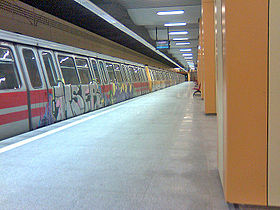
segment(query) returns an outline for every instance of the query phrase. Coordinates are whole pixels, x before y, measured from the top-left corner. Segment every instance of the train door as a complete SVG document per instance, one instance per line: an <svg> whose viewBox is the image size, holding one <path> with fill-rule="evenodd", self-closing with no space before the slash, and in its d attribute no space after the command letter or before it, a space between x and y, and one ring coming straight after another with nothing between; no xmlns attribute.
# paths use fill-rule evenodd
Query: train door
<svg viewBox="0 0 280 210"><path fill-rule="evenodd" d="M147 94L149 90L149 86L148 79L145 69L141 67L140 70L140 71L142 74L143 79L144 93Z"/></svg>
<svg viewBox="0 0 280 210"><path fill-rule="evenodd" d="M123 64L121 64L120 67L120 71L123 81L123 88L124 96L124 100L129 99L130 95L129 90L129 79L127 78L126 69L125 65Z"/></svg>
<svg viewBox="0 0 280 210"><path fill-rule="evenodd" d="M52 111L49 106L49 101L48 92L43 73L41 67L39 59L36 48L18 45L17 46L22 63L23 70L26 80L28 87L27 93L28 95L29 112L30 124L29 123L30 129L35 129L43 126L48 125L54 122L54 120L52 117Z"/></svg>
<svg viewBox="0 0 280 210"><path fill-rule="evenodd" d="M64 87L64 91L66 107L66 118L68 118L79 115L85 112L85 103L80 93L80 80L78 72L75 63L74 56L70 54L59 53L55 53L60 72L62 76L62 80Z"/></svg>
<svg viewBox="0 0 280 210"><path fill-rule="evenodd" d="M144 81L145 83L144 75L143 75L141 67L138 67L138 72L140 80L141 88L141 95L145 94L145 84Z"/></svg>
<svg viewBox="0 0 280 210"><path fill-rule="evenodd" d="M106 69L109 77L110 87L111 90L110 93L111 104L113 104L117 102L117 94L116 96L117 83L113 67L113 64L108 62L106 62Z"/></svg>
<svg viewBox="0 0 280 210"><path fill-rule="evenodd" d="M43 69L44 74L46 75L45 77L48 89L49 105L49 109L53 110L52 111L52 118L53 116L55 122L60 121L66 119L66 113L65 111L66 109L64 91L64 85L61 79L61 75L59 73L58 68L55 62L55 58L53 52L49 50L44 50L40 49L39 51L39 55Z"/></svg>
<svg viewBox="0 0 280 210"><path fill-rule="evenodd" d="M155 86L154 82L155 78L154 80L153 70L151 69L149 69L149 71L151 79L151 92L155 91Z"/></svg>
<svg viewBox="0 0 280 210"><path fill-rule="evenodd" d="M148 92L152 92L152 79L149 67L147 66L145 66L145 70L144 71L147 78L148 88Z"/></svg>
<svg viewBox="0 0 280 210"><path fill-rule="evenodd" d="M125 91L124 84L125 86L123 79L120 68L120 65L118 64L113 64L114 72L116 80L116 91L115 95L116 95L117 102L120 102L125 100Z"/></svg>
<svg viewBox="0 0 280 210"><path fill-rule="evenodd" d="M142 87L141 84L141 79L139 74L138 67L134 66L133 69L134 69L134 73L136 81L135 86L136 90L136 94L137 96L141 95L141 91Z"/></svg>
<svg viewBox="0 0 280 210"><path fill-rule="evenodd" d="M133 93L133 97L137 96L137 88L136 90L137 83L136 85L137 81L134 71L133 66L129 66L128 68L128 72L130 76L131 80L132 89Z"/></svg>
<svg viewBox="0 0 280 210"><path fill-rule="evenodd" d="M145 80L141 67L138 67L138 72L140 80L141 88L141 93L142 95L145 94L145 90L146 92L145 87Z"/></svg>
<svg viewBox="0 0 280 210"><path fill-rule="evenodd" d="M137 84L138 88L138 96L142 94L142 88L143 90L142 83L142 78L140 74L139 67L135 66L134 69L135 74L138 81L137 83L139 84Z"/></svg>
<svg viewBox="0 0 280 210"><path fill-rule="evenodd" d="M94 98L94 109L96 109L100 108L104 106L102 102L102 97L101 84L102 86L101 76L98 70L97 63L95 59L91 58L90 60L92 71L94 78L95 81L97 86L96 86L95 90L96 90Z"/></svg>
<svg viewBox="0 0 280 210"><path fill-rule="evenodd" d="M132 98L133 96L133 80L131 76L129 71L129 67L126 65L124 65L124 73L126 74L128 87L127 86L128 94L128 98Z"/></svg>
<svg viewBox="0 0 280 210"><path fill-rule="evenodd" d="M9 137L29 130L29 121L28 108L27 91L26 86L23 75L21 70L19 61L16 55L15 47L12 44L0 42L0 46L0 140L4 139Z"/></svg>
<svg viewBox="0 0 280 210"><path fill-rule="evenodd" d="M96 82L93 81L93 78L90 71L90 67L88 59L84 57L81 57L75 56L75 60L76 66L80 80L81 85L77 94L83 99L84 107L84 112L94 111L94 106L95 100L94 102L94 97L96 90Z"/></svg>
<svg viewBox="0 0 280 210"><path fill-rule="evenodd" d="M110 94L111 88L108 77L107 72L105 68L104 63L104 62L100 60L98 61L99 65L99 69L102 76L103 83L102 87L102 91L104 100L104 106L107 106L111 104L111 99Z"/></svg>

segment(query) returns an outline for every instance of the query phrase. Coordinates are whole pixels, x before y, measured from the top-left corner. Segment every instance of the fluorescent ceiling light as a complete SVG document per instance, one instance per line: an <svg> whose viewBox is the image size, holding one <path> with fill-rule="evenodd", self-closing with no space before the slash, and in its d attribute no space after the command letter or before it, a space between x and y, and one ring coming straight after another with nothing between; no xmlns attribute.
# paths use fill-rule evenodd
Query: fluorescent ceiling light
<svg viewBox="0 0 280 210"><path fill-rule="evenodd" d="M193 50L189 48L190 49L180 49L181 52L191 52Z"/></svg>
<svg viewBox="0 0 280 210"><path fill-rule="evenodd" d="M194 54L190 53L186 53L181 55L185 56L192 56Z"/></svg>
<svg viewBox="0 0 280 210"><path fill-rule="evenodd" d="M172 10L174 11L170 10L172 11L161 11L157 12L157 15L161 16L164 15L175 15L184 14L184 10Z"/></svg>
<svg viewBox="0 0 280 210"><path fill-rule="evenodd" d="M180 37L182 38L173 38L173 41L178 41L189 40L189 38L184 37L186 38Z"/></svg>
<svg viewBox="0 0 280 210"><path fill-rule="evenodd" d="M184 22L178 22L176 23L167 23L163 25L167 27L174 26L184 26L188 23Z"/></svg>
<svg viewBox="0 0 280 210"><path fill-rule="evenodd" d="M175 44L177 45L190 45L190 42L179 42L177 43Z"/></svg>
<svg viewBox="0 0 280 210"><path fill-rule="evenodd" d="M184 35L189 33L186 31L172 31L168 33L170 34L168 35Z"/></svg>
<svg viewBox="0 0 280 210"><path fill-rule="evenodd" d="M192 60L194 58L192 57L185 57L186 60Z"/></svg>

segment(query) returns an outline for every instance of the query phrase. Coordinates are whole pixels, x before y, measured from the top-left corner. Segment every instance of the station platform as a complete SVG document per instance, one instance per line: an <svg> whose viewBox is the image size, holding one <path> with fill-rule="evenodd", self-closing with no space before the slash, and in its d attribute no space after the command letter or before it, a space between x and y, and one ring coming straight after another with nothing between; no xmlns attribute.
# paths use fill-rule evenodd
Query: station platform
<svg viewBox="0 0 280 210"><path fill-rule="evenodd" d="M0 160L1 164L0 183L0 209L124 209L220 209L229 209L224 199L217 169L217 149L216 116L203 114L203 101L198 97L192 97L194 83L186 82L181 84L168 88L68 120L5 140L0 143Z"/></svg>

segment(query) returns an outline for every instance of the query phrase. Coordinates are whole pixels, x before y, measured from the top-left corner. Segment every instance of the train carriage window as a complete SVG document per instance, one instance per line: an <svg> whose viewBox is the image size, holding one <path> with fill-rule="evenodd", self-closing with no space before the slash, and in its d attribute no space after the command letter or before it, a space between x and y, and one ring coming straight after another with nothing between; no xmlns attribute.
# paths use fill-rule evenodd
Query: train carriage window
<svg viewBox="0 0 280 210"><path fill-rule="evenodd" d="M121 69L120 72L122 76L123 82L128 81L127 74L126 76L125 66L123 65L121 65Z"/></svg>
<svg viewBox="0 0 280 210"><path fill-rule="evenodd" d="M144 74L143 69L141 68L139 68L139 71L141 75L142 79L142 81L145 81L146 80Z"/></svg>
<svg viewBox="0 0 280 210"><path fill-rule="evenodd" d="M101 82L100 75L98 71L97 65L95 60L91 60L92 65L96 79L98 84L102 83Z"/></svg>
<svg viewBox="0 0 280 210"><path fill-rule="evenodd" d="M36 60L36 58L33 51L29 49L23 49L23 55L25 62L28 73L32 87L35 88L41 88L42 86L42 81L40 76L39 71Z"/></svg>
<svg viewBox="0 0 280 210"><path fill-rule="evenodd" d="M117 81L118 82L123 82L123 80L120 69L120 65L118 64L114 64L113 67L114 65L114 70Z"/></svg>
<svg viewBox="0 0 280 210"><path fill-rule="evenodd" d="M135 81L139 81L139 75L136 67L133 67L135 79Z"/></svg>
<svg viewBox="0 0 280 210"><path fill-rule="evenodd" d="M75 69L74 59L72 57L59 55L59 57L58 55L59 63L62 73L65 83L66 84L78 85L79 84L79 80L76 68Z"/></svg>
<svg viewBox="0 0 280 210"><path fill-rule="evenodd" d="M162 75L160 71L158 73L159 80L162 80Z"/></svg>
<svg viewBox="0 0 280 210"><path fill-rule="evenodd" d="M151 80L154 81L153 71L151 70L149 70L150 74Z"/></svg>
<svg viewBox="0 0 280 210"><path fill-rule="evenodd" d="M128 70L131 78L132 83L133 82L137 81L135 73L133 67L130 66Z"/></svg>
<svg viewBox="0 0 280 210"><path fill-rule="evenodd" d="M141 76L140 68L136 67L135 66L135 70L137 77L138 75L138 81L143 81L142 74Z"/></svg>
<svg viewBox="0 0 280 210"><path fill-rule="evenodd" d="M152 70L150 71L152 79L154 82L156 79L154 73L154 71Z"/></svg>
<svg viewBox="0 0 280 210"><path fill-rule="evenodd" d="M125 66L124 68L127 79L128 82L132 82L132 78L130 74L128 66Z"/></svg>
<svg viewBox="0 0 280 210"><path fill-rule="evenodd" d="M111 82L115 82L116 80L116 78L114 72L113 65L110 63L106 63L106 67L109 75L110 81Z"/></svg>
<svg viewBox="0 0 280 210"><path fill-rule="evenodd" d="M13 56L12 52L9 48L5 47L0 47L0 90L9 89L15 89L20 88L21 84L18 73Z"/></svg>
<svg viewBox="0 0 280 210"><path fill-rule="evenodd" d="M158 76L157 71L155 71L153 72L155 80L158 80Z"/></svg>
<svg viewBox="0 0 280 210"><path fill-rule="evenodd" d="M154 69L152 72L154 79L155 82L157 79L156 75L156 71Z"/></svg>
<svg viewBox="0 0 280 210"><path fill-rule="evenodd" d="M162 80L162 76L160 72L158 70L158 79L161 80Z"/></svg>
<svg viewBox="0 0 280 210"><path fill-rule="evenodd" d="M101 69L101 74L103 78L105 84L108 84L108 80L106 74L103 62L101 61L99 61L100 71Z"/></svg>
<svg viewBox="0 0 280 210"><path fill-rule="evenodd" d="M51 86L55 86L57 82L57 76L54 65L53 59L50 53L48 52L42 52L42 55L43 59L47 74L48 78L49 81Z"/></svg>
<svg viewBox="0 0 280 210"><path fill-rule="evenodd" d="M89 84L92 79L91 75L90 74L89 65L87 60L85 59L79 58L75 58L78 71L81 81L82 84Z"/></svg>
<svg viewBox="0 0 280 210"><path fill-rule="evenodd" d="M136 67L138 76L138 81L143 81L143 79L140 68L138 67Z"/></svg>
<svg viewBox="0 0 280 210"><path fill-rule="evenodd" d="M145 82L146 81L148 80L146 72L147 71L143 68L141 68L143 77Z"/></svg>
<svg viewBox="0 0 280 210"><path fill-rule="evenodd" d="M140 68L140 71L142 75L143 79L143 81L147 81L146 73L144 68Z"/></svg>

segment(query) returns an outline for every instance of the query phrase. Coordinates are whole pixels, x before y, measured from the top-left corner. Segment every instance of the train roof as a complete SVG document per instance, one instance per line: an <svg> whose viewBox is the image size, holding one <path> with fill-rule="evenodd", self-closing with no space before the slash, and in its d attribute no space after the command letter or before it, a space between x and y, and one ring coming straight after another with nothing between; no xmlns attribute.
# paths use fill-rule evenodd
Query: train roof
<svg viewBox="0 0 280 210"><path fill-rule="evenodd" d="M54 42L28 36L16 33L3 30L0 29L0 37L1 35L0 41L6 42L4 41L10 42L28 45L32 46L37 47L54 50L59 51L76 54L80 55L87 56L99 59L108 60L116 62L123 63L130 65L136 65L144 67L145 65L140 63L132 62L128 60L123 59L110 56L79 48L66 45Z"/></svg>

